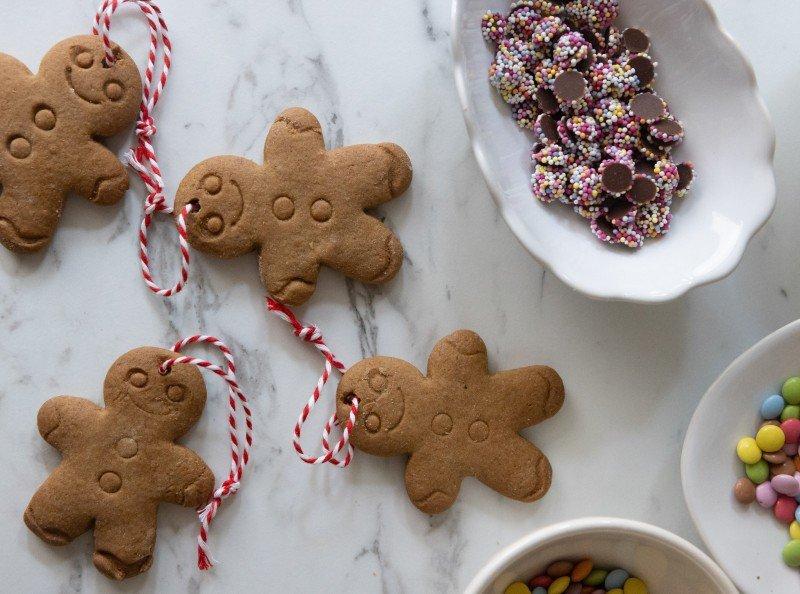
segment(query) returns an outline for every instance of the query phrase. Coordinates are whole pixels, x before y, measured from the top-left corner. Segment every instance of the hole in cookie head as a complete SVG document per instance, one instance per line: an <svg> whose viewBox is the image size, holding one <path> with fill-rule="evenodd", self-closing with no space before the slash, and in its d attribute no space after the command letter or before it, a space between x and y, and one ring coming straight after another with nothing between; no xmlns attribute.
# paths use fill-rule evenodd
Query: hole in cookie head
<svg viewBox="0 0 800 594"><path fill-rule="evenodd" d="M352 405L354 400L355 400L356 396L355 394L351 392L346 394L342 396L342 402L348 406Z"/></svg>
<svg viewBox="0 0 800 594"><path fill-rule="evenodd" d="M194 198L187 203L190 207L190 212L195 213L200 212L201 208L200 202L198 198Z"/></svg>

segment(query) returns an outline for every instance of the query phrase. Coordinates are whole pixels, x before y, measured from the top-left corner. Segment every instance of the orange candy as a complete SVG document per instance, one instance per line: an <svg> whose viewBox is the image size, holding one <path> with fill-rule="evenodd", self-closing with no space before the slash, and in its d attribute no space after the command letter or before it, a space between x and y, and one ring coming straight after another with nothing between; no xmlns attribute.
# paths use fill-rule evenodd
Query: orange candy
<svg viewBox="0 0 800 594"><path fill-rule="evenodd" d="M593 564L590 559L586 559L577 563L571 573L571 580L574 582L580 582L584 580L589 574L593 568Z"/></svg>

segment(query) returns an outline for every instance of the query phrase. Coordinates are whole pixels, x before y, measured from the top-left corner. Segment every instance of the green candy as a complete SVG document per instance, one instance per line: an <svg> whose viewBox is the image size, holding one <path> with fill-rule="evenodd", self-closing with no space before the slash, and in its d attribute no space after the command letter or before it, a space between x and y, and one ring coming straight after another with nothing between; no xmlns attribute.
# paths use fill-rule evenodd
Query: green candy
<svg viewBox="0 0 800 594"><path fill-rule="evenodd" d="M792 540L783 548L782 555L784 562L791 567L800 567L800 540Z"/></svg>
<svg viewBox="0 0 800 594"><path fill-rule="evenodd" d="M784 382L782 389L782 395L787 403L792 405L796 405L800 404L800 377L791 377Z"/></svg>
<svg viewBox="0 0 800 594"><path fill-rule="evenodd" d="M766 481L769 477L769 464L763 459L753 464L745 464L745 471L748 478L755 484L760 484Z"/></svg>
<svg viewBox="0 0 800 594"><path fill-rule="evenodd" d="M800 406L796 405L789 405L785 406L781 414L781 421L784 421L788 419L796 419L800 418Z"/></svg>
<svg viewBox="0 0 800 594"><path fill-rule="evenodd" d="M583 581L582 584L588 586L598 586L602 585L605 581L608 571L601 569L593 569L589 574Z"/></svg>

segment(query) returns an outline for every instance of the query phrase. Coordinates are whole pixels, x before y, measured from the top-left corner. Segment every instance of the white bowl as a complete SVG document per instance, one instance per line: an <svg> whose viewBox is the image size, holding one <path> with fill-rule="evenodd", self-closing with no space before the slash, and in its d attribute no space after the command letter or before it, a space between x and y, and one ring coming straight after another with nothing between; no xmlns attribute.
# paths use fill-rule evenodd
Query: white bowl
<svg viewBox="0 0 800 594"><path fill-rule="evenodd" d="M534 532L506 548L492 558L466 588L466 594L502 594L507 586L515 581L526 580L543 571L551 563L560 559L573 559L592 558L598 566L613 568L620 567L645 581L651 594L679 594L692 593L715 594L733 594L737 592L733 584L713 561L696 547L679 537L658 527L630 520L598 517L567 521Z"/></svg>
<svg viewBox="0 0 800 594"><path fill-rule="evenodd" d="M619 26L635 25L651 32L654 58L659 62L656 90L669 102L675 114L685 123L686 141L676 152L676 159L695 162L698 180L684 202L677 199L671 231L661 239L647 241L639 251L601 243L591 233L586 222L561 204L544 205L531 196L529 156L533 140L513 123L509 109L486 79L494 48L481 38L480 19L487 9L507 12L509 0L452 0L452 40L456 83L474 152L490 190L507 224L532 255L565 283L591 297L642 302L658 302L676 298L693 287L719 280L729 274L739 262L749 240L768 219L775 206L775 186L773 174L774 130L758 92L753 69L720 24L705 0L622 0Z"/></svg>
<svg viewBox="0 0 800 594"><path fill-rule="evenodd" d="M764 397L777 392L786 378L800 374L800 321L796 321L771 334L736 359L710 387L694 413L684 441L681 463L682 484L687 505L700 535L712 554L741 590L748 592L800 592L800 570L787 567L781 559L781 550L789 540L787 528L776 520L771 512L755 504L744 506L735 501L732 491L735 481L744 474L743 466L736 456L735 447L740 437L753 435L760 419L759 410Z"/></svg>

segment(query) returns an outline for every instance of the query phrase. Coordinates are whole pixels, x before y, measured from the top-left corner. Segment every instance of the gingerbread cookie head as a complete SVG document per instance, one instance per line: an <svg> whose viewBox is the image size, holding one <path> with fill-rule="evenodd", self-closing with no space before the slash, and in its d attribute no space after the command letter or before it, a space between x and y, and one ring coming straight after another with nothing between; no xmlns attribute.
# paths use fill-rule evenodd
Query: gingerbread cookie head
<svg viewBox="0 0 800 594"><path fill-rule="evenodd" d="M359 411L351 437L352 444L365 452L381 456L409 454L405 481L409 497L418 508L428 513L438 513L449 508L456 499L463 477L472 476L504 495L522 501L535 501L546 493L551 483L552 472L549 462L539 449L519 435L519 431L554 415L563 404L564 390L561 378L549 367L533 366L490 374L485 344L475 332L461 330L439 341L429 356L427 377L404 361L385 357L375 357L360 362L345 373L337 391L337 414L341 423L346 422L353 398L359 398Z"/></svg>
<svg viewBox="0 0 800 594"><path fill-rule="evenodd" d="M206 399L206 387L200 371L193 365L174 365L164 374L160 368L163 362L176 356L172 351L150 347L143 347L128 352L117 359L107 373L104 384L104 400L108 409L125 410L125 414L140 415L147 418L152 430L165 438L174 439L181 436L198 421L203 411Z"/></svg>
<svg viewBox="0 0 800 594"><path fill-rule="evenodd" d="M98 36L83 35L70 38L59 42L45 55L40 66L39 75L44 78L50 88L66 101L70 102L81 115L91 133L103 136L111 136L126 129L136 117L142 97L142 85L137 63L116 44L111 47L116 60L111 64L107 64L103 43Z"/></svg>
<svg viewBox="0 0 800 594"><path fill-rule="evenodd" d="M101 39L91 36L81 36L64 40L52 48L42 61L39 72L34 75L21 62L5 54L0 54L0 177L0 242L10 250L33 251L40 249L50 241L57 225L66 195L73 192L100 204L111 204L121 199L128 187L128 175L117 157L98 142L98 138L119 132L135 121L143 87L135 63L118 46L113 48L118 60L106 66Z"/></svg>
<svg viewBox="0 0 800 594"><path fill-rule="evenodd" d="M313 295L320 265L326 265L365 283L384 283L394 277L402 263L403 251L399 240L383 223L365 211L402 194L411 182L411 164L405 152L395 144L357 145L326 151L319 121L309 111L292 107L280 114L272 126L265 143L263 167L238 157L218 157L206 160L193 168L180 185L176 198L176 212L192 202L195 210L187 219L189 241L196 248L221 257L234 257L259 249L261 277L269 292L277 299L289 305L300 305Z"/></svg>
<svg viewBox="0 0 800 594"><path fill-rule="evenodd" d="M37 424L41 437L62 453L62 460L33 496L24 513L23 520L33 533L49 544L64 545L91 529L94 540L93 565L106 576L119 580L135 576L148 570L152 563L155 544L158 506L164 501L194 509L208 503L214 488L214 476L202 459L194 452L173 442L198 420L206 397L205 387L197 367L176 363L162 376L159 365L176 354L163 349L147 347L131 351L119 358L108 371L104 386L105 409L84 398L59 396L46 401L39 410Z"/></svg>

